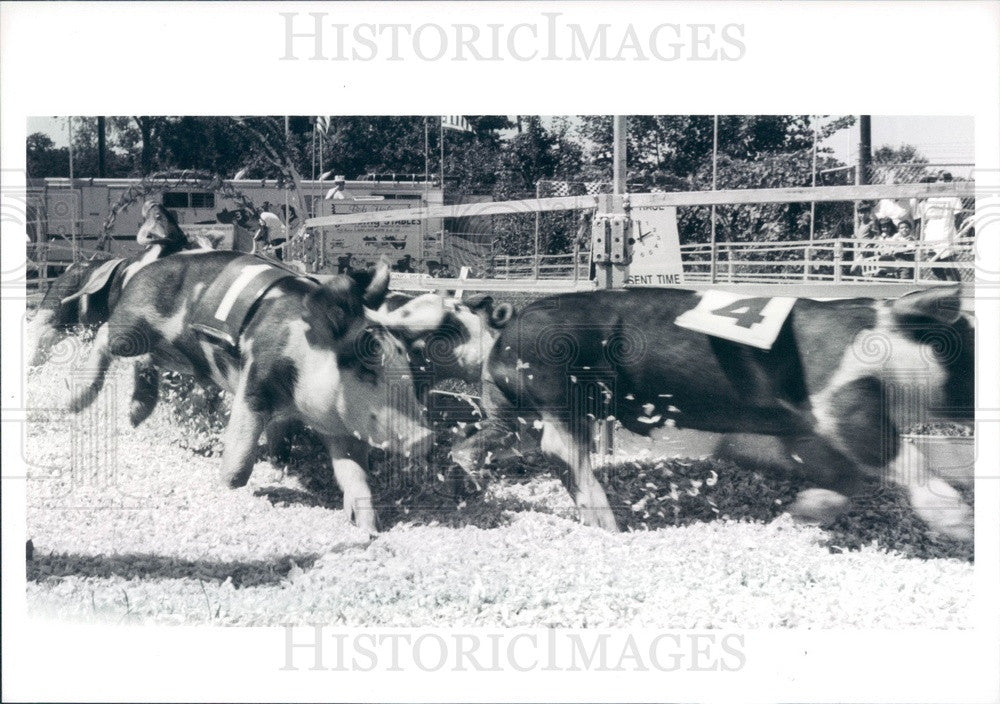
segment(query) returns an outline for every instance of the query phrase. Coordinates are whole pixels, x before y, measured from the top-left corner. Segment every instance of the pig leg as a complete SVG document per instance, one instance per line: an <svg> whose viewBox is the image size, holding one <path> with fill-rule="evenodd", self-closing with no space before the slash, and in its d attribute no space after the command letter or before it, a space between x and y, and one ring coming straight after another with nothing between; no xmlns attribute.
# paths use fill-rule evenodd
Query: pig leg
<svg viewBox="0 0 1000 704"><path fill-rule="evenodd" d="M891 464L889 468L889 477L896 483L907 488L914 511L930 528L948 537L958 540L969 541L973 540L973 513L971 508L963 502L960 493L925 467L925 459L916 446L910 443L903 443L900 453Z"/></svg>
<svg viewBox="0 0 1000 704"><path fill-rule="evenodd" d="M301 422L293 418L283 417L272 420L266 431L267 451L278 464L287 464L291 459L291 452L292 448L291 437L295 432L302 428Z"/></svg>
<svg viewBox="0 0 1000 704"><path fill-rule="evenodd" d="M256 454L258 440L263 432L268 420L268 414L252 407L248 399L248 383L249 375L245 369L239 380L232 404L232 409L224 437L224 448L221 475L224 484L231 488L238 488L246 485L251 475Z"/></svg>
<svg viewBox="0 0 1000 704"><path fill-rule="evenodd" d="M783 451L776 455L782 459L782 467L797 467L797 472L819 486L802 490L789 508L789 513L798 520L821 525L830 523L848 508L849 496L856 495L861 488L863 476L856 461L837 450L827 439L814 435L782 439Z"/></svg>
<svg viewBox="0 0 1000 704"><path fill-rule="evenodd" d="M159 379L158 372L149 359L144 359L135 363L133 368L134 382L129 416L132 426L136 427L150 416L156 405L158 397L158 383Z"/></svg>
<svg viewBox="0 0 1000 704"><path fill-rule="evenodd" d="M873 475L893 458L898 450L898 431L886 415L881 382L873 377L860 377L816 399L813 410L818 420L816 433L781 439L785 450L780 465L798 466L800 474L819 486L801 492L789 510L795 518L814 523L829 523L848 507L848 497L856 495L863 490L865 473Z"/></svg>
<svg viewBox="0 0 1000 704"><path fill-rule="evenodd" d="M489 464L489 460L509 451L513 452L520 441L519 436L528 437L528 432L519 432L517 417L517 410L503 395L488 376L483 381L483 418L477 423L478 427L468 436L454 443L451 452L451 459L457 464L470 476L485 479L484 466Z"/></svg>
<svg viewBox="0 0 1000 704"><path fill-rule="evenodd" d="M88 358L84 363L80 371L74 374L70 393L69 408L71 412L78 413L88 407L95 399L103 386L105 375L110 364L112 355L110 325L106 323L98 329Z"/></svg>
<svg viewBox="0 0 1000 704"><path fill-rule="evenodd" d="M325 438L332 463L335 478L344 496L344 509L357 526L366 531L373 537L378 533L376 518L371 492L363 466L367 466L368 445L349 437L340 436Z"/></svg>
<svg viewBox="0 0 1000 704"><path fill-rule="evenodd" d="M55 311L43 309L36 312L35 316L27 323L25 331L25 354L24 358L30 367L39 366L45 363L51 355L52 348L68 336L68 332L57 324Z"/></svg>
<svg viewBox="0 0 1000 704"><path fill-rule="evenodd" d="M582 520L585 525L596 526L612 532L618 532L618 527L606 495L593 473L590 460L590 435L583 421L579 421L582 426L575 432L566 427L566 423L546 413L542 413L543 430L541 448L543 452L560 460L568 466L565 483L578 508Z"/></svg>

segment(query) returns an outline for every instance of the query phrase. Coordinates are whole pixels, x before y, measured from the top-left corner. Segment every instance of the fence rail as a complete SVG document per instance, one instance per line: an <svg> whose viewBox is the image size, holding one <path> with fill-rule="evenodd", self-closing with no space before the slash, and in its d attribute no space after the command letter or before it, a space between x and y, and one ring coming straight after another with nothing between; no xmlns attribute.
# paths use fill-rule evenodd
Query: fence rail
<svg viewBox="0 0 1000 704"><path fill-rule="evenodd" d="M729 283L850 282L863 283L888 279L916 283L932 282L954 272L964 281L974 281L975 257L973 238L960 238L947 247L932 243L920 243L902 240L838 239L803 242L691 244L681 246L685 282L711 281L712 260L715 260L716 281Z"/></svg>
<svg viewBox="0 0 1000 704"><path fill-rule="evenodd" d="M694 283L710 279L714 260L716 281L735 282L780 283L789 281L863 283L889 278L914 282L929 282L956 270L965 281L974 278L973 240L965 238L956 241L944 261L934 245L886 240L844 238L772 242L724 242L712 244L690 244L681 246L685 280ZM970 181L885 185L843 186L630 194L631 206L694 206L866 201L944 197L970 198L976 195L975 183ZM604 195L528 199L496 203L480 203L327 216L305 220L306 228L353 223L390 222L401 219L452 218L536 213L596 208ZM472 277L495 279L502 282L558 282L557 287L582 285L590 279L589 257L585 251L573 254L508 256L496 254L469 264L478 269ZM70 239L29 246L29 273L34 272L33 282L46 283L57 259L73 261L96 253L82 250ZM482 247L469 242L462 253L472 260L485 253Z"/></svg>

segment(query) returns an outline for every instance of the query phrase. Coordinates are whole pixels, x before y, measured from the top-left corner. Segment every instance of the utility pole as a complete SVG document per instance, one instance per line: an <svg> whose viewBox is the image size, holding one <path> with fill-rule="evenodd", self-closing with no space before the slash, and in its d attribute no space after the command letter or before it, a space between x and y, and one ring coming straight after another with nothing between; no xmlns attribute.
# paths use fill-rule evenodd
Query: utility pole
<svg viewBox="0 0 1000 704"><path fill-rule="evenodd" d="M872 157L871 126L871 116L867 115L861 115L859 120L860 126L860 135L858 165L858 174L857 179L858 185L865 185L869 183L869 176Z"/></svg>
<svg viewBox="0 0 1000 704"><path fill-rule="evenodd" d="M106 118L103 116L97 116L97 123L98 153L98 177L102 178L106 177L105 155L106 151Z"/></svg>
<svg viewBox="0 0 1000 704"><path fill-rule="evenodd" d="M73 142L74 137L73 132L72 116L67 117L68 135L69 174L71 182L74 177L74 165Z"/></svg>

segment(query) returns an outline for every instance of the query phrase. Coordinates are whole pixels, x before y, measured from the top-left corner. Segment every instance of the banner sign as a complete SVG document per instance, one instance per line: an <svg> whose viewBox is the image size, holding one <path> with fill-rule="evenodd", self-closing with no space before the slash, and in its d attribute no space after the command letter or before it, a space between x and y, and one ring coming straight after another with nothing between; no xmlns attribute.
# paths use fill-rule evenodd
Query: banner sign
<svg viewBox="0 0 1000 704"><path fill-rule="evenodd" d="M383 257L404 268L409 261L441 257L440 221L431 221L417 218L390 222L355 223L323 226L326 261L335 262L350 255L351 265L356 268L370 266ZM420 204L412 202L396 202L366 198L331 200L324 204L322 215L335 215L408 209ZM417 267L417 261L413 261L413 268Z"/></svg>

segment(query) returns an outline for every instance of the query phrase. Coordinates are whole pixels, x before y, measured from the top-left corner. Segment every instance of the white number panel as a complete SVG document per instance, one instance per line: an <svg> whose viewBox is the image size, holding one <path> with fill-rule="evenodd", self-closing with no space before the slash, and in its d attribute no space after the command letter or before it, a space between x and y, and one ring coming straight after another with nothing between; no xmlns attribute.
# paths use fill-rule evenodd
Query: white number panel
<svg viewBox="0 0 1000 704"><path fill-rule="evenodd" d="M681 327L736 342L770 350L783 324L796 301L795 297L754 297L717 290L711 290L704 292L697 306L677 317L675 324Z"/></svg>

